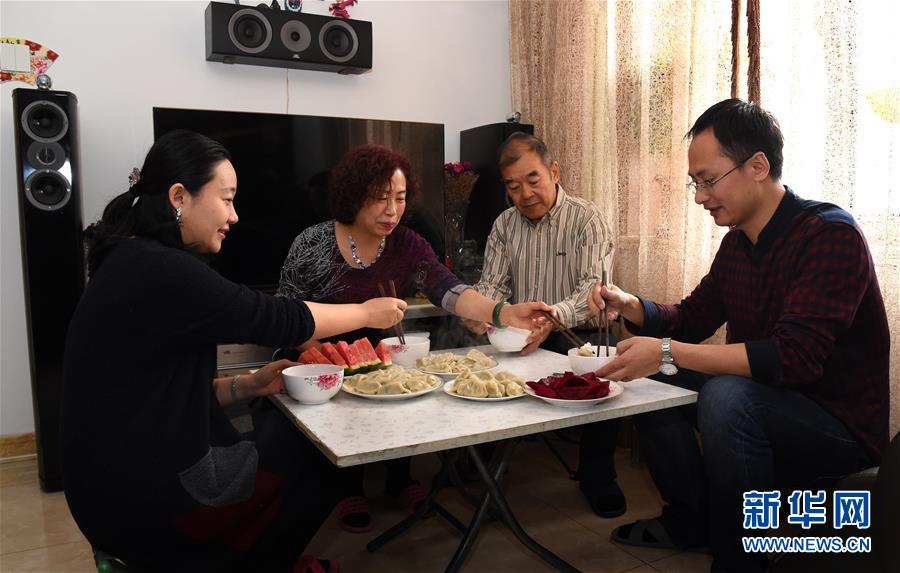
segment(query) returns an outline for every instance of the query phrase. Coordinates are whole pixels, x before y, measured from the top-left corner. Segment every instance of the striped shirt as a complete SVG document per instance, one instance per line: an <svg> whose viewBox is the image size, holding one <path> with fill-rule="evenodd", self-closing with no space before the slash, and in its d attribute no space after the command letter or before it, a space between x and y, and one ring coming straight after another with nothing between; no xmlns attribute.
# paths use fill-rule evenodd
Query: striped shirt
<svg viewBox="0 0 900 573"><path fill-rule="evenodd" d="M512 303L543 301L556 307L559 320L568 327L596 325L596 319L592 319L587 302L587 296L592 286L601 279L605 258L612 250L612 238L598 208L589 201L567 195L558 184L555 205L538 222L532 222L512 207L501 213L495 221L487 241L482 277L473 288L492 300L507 300Z"/></svg>

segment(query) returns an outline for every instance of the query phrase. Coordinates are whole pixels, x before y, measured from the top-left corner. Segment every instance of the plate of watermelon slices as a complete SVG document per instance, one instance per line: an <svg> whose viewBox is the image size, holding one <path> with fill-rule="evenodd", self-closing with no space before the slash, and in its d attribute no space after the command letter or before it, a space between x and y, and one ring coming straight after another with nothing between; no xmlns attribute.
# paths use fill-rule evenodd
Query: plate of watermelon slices
<svg viewBox="0 0 900 573"><path fill-rule="evenodd" d="M328 342L324 343L318 348L311 348L301 353L298 362L306 364L330 364L344 366L344 376L349 376L381 369L392 365L391 355L386 344L382 341L374 348L368 338L364 337L351 343L344 341L339 341L335 343Z"/></svg>

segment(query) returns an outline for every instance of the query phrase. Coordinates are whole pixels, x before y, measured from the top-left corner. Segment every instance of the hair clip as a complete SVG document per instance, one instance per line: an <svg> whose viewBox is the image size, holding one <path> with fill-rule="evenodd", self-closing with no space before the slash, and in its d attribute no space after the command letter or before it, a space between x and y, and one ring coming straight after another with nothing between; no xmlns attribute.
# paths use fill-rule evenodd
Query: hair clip
<svg viewBox="0 0 900 573"><path fill-rule="evenodd" d="M130 173L128 177L130 187L134 187L140 180L141 176L140 168L134 167Z"/></svg>

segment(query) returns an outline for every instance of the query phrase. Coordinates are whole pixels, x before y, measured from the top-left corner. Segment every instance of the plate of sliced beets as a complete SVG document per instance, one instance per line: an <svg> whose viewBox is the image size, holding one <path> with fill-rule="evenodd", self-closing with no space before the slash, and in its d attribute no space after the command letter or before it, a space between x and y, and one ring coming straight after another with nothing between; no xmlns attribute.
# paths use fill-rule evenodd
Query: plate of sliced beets
<svg viewBox="0 0 900 573"><path fill-rule="evenodd" d="M619 396L623 390L622 386L615 382L599 378L592 372L580 375L568 371L562 374L557 374L535 381L526 382L525 392L555 406L574 408L592 406Z"/></svg>

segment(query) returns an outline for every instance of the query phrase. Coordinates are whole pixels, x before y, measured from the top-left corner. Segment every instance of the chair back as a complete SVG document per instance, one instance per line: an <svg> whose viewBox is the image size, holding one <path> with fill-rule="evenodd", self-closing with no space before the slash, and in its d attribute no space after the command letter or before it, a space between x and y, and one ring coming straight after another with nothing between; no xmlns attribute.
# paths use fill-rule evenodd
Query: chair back
<svg viewBox="0 0 900 573"><path fill-rule="evenodd" d="M895 572L900 571L900 505L900 431L892 440L883 456L876 480L873 493L873 505L871 509L873 528L873 548L883 572Z"/></svg>

